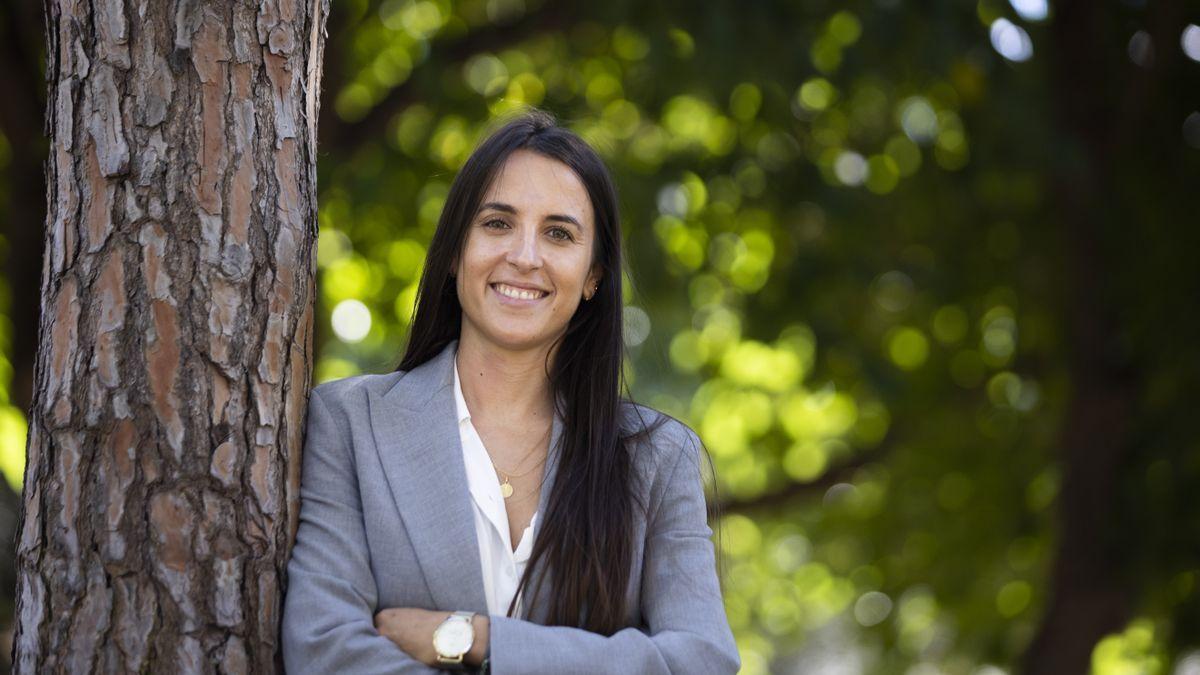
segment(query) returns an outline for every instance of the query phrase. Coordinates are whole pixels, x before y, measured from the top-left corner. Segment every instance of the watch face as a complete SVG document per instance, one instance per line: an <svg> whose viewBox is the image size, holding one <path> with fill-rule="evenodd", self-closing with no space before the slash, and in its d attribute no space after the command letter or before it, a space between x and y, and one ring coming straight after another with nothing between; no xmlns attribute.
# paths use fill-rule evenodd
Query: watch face
<svg viewBox="0 0 1200 675"><path fill-rule="evenodd" d="M437 630L434 637L434 645L438 652L445 656L453 656L464 653L469 650L473 641L474 633L472 625L468 621L458 620L453 620L442 624Z"/></svg>

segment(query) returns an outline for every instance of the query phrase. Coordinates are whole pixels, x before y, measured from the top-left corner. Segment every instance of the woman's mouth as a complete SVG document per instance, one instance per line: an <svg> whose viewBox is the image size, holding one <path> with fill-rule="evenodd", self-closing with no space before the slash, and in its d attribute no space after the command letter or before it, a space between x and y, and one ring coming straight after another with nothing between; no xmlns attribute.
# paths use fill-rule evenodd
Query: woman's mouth
<svg viewBox="0 0 1200 675"><path fill-rule="evenodd" d="M494 283L489 286L501 297L503 301L512 302L520 304L530 304L539 301L550 294L547 292L519 288L501 283Z"/></svg>

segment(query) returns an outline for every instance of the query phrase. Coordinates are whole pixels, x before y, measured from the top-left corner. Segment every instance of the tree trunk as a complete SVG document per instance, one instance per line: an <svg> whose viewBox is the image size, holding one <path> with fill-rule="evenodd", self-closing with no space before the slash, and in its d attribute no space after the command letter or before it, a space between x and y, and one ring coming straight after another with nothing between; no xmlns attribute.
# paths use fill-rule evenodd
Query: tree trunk
<svg viewBox="0 0 1200 675"><path fill-rule="evenodd" d="M278 669L277 646L284 567L297 521L300 451L310 373L316 218L316 120L328 0L243 2L63 1L46 3L48 106L47 217L39 340L18 551L18 589L14 665L17 672L168 671L270 672Z"/></svg>
<svg viewBox="0 0 1200 675"><path fill-rule="evenodd" d="M1122 532L1122 471L1135 447L1131 432L1144 383L1128 343L1128 313L1117 290L1129 270L1123 259L1137 240L1120 238L1138 216L1122 199L1115 168L1122 165L1122 151L1137 143L1135 154L1145 152L1137 130L1155 126L1142 117L1165 70L1162 56L1152 70L1137 70L1124 59L1123 49L1111 49L1112 36L1125 34L1103 6L1086 0L1071 0L1057 4L1050 34L1050 71L1059 134L1068 153L1055 168L1056 213L1063 227L1063 303L1069 344L1068 365L1072 389L1060 436L1062 485L1058 498L1058 531L1047 605L1034 638L1022 658L1021 671L1026 675L1051 675L1088 672L1094 647L1105 635L1122 630L1136 611L1139 591L1127 570L1127 532ZM1147 20L1158 45L1169 45L1182 32L1184 11L1180 2L1157 2ZM1119 60L1112 68L1096 61L1096 54L1115 54Z"/></svg>

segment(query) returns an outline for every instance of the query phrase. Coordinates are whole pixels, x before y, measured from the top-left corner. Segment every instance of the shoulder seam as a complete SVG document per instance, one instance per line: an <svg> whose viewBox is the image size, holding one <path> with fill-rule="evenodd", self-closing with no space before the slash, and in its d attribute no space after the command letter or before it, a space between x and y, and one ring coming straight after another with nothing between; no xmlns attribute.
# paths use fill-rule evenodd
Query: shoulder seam
<svg viewBox="0 0 1200 675"><path fill-rule="evenodd" d="M658 516L667 487L673 482L684 456L688 454L689 449L696 449L694 438L695 434L685 423L675 419L683 429L683 438L680 444L678 453L671 465L671 469L665 474L666 478L661 485L653 511L648 520L648 525L652 528Z"/></svg>
<svg viewBox="0 0 1200 675"><path fill-rule="evenodd" d="M310 391L308 408L312 408L315 405L320 407L324 415L328 417L335 431L336 443L339 447L337 452L346 456L350 463L352 468L358 463L351 448L352 442L349 429L345 427L339 417L346 415L343 409L339 413L335 413L314 386ZM306 434L304 446L308 446L308 439ZM306 414L311 415L312 411Z"/></svg>

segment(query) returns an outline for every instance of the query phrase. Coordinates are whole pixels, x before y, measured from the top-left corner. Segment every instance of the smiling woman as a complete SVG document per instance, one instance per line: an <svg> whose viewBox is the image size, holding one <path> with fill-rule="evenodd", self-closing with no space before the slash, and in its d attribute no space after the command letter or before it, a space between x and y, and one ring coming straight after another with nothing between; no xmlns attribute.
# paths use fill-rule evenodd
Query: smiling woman
<svg viewBox="0 0 1200 675"><path fill-rule="evenodd" d="M478 147L454 180L427 257L406 352L396 372L327 382L311 392L302 478L300 523L290 564L282 633L285 668L293 672L431 672L469 667L501 673L732 673L741 664L723 607L700 468L703 451L695 432L679 421L622 397L621 240L615 189L604 163L584 141L536 110L504 125Z"/></svg>
<svg viewBox="0 0 1200 675"><path fill-rule="evenodd" d="M464 314L460 341L465 351L477 343L519 352L537 344L548 345L564 332L579 303L593 294L601 276L600 266L594 262L595 221L588 192L581 179L564 163L526 148L514 151L499 169L467 234L464 249L455 264L456 291Z"/></svg>

